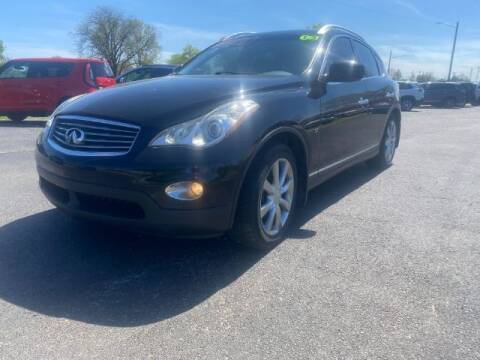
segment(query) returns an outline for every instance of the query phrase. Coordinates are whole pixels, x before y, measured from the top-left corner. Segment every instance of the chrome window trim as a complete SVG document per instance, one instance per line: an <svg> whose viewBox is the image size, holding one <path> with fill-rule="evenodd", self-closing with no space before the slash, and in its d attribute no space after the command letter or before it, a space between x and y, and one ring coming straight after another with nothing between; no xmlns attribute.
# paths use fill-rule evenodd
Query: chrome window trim
<svg viewBox="0 0 480 360"><path fill-rule="evenodd" d="M376 57L379 57L375 50L361 38L361 37L354 33L349 31L345 31L345 32L333 35L329 40L325 39L324 41L328 41L328 43L323 57L321 66L318 75L317 80L321 80L322 75L324 74L327 60L330 54L330 51L333 44L337 39L342 37L346 38L350 41L352 49L353 54L358 61L352 42L354 40L367 47L371 51L376 63L377 61ZM379 75L373 76L365 77L360 80L383 76L381 72L379 68ZM345 30L335 26L331 29L341 29L341 32Z"/></svg>
<svg viewBox="0 0 480 360"><path fill-rule="evenodd" d="M347 38L350 42L352 52L354 56L356 56L351 43L351 37L346 34L337 34L339 35L334 35L329 41L324 55L318 76L318 80L321 80L321 77L324 75L325 71L326 64L330 54L331 49L335 41L340 38Z"/></svg>
<svg viewBox="0 0 480 360"><path fill-rule="evenodd" d="M141 130L141 127L136 125L116 121L101 119L94 117L67 115L60 115L55 117L49 132L47 142L53 149L61 153L72 156L87 157L102 157L123 156L128 154L132 149L137 140ZM120 126L125 128L129 128L136 131L136 134L128 150L124 151L114 151L108 152L73 150L65 148L53 141L52 140L52 135L55 129L57 119L68 120L76 120L94 122L107 125Z"/></svg>
<svg viewBox="0 0 480 360"><path fill-rule="evenodd" d="M380 144L376 144L376 145L371 146L345 158L328 165L324 167L314 171L309 174L309 178L317 175L330 169L340 165L346 162L364 154L377 148L381 145Z"/></svg>

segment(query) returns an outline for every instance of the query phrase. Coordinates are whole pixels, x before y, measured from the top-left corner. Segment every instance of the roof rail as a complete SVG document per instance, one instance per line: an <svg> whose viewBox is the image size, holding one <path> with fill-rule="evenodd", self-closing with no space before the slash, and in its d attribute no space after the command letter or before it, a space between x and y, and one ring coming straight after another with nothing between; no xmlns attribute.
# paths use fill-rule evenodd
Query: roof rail
<svg viewBox="0 0 480 360"><path fill-rule="evenodd" d="M253 34L255 32L236 32L238 33L234 33L229 35L224 36L219 40L222 41L241 35Z"/></svg>
<svg viewBox="0 0 480 360"><path fill-rule="evenodd" d="M350 30L344 27L332 24L329 24L322 26L318 31L317 33L322 35L331 30L337 30L348 33L357 37L363 39L361 36Z"/></svg>

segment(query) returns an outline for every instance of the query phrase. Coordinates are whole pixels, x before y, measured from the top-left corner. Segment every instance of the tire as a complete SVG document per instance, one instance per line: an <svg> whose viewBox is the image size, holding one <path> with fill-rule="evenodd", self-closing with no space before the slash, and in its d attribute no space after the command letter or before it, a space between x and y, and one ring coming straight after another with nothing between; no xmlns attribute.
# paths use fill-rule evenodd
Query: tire
<svg viewBox="0 0 480 360"><path fill-rule="evenodd" d="M456 99L452 97L448 97L450 98L445 99L444 103L444 107L449 108L454 108L456 105Z"/></svg>
<svg viewBox="0 0 480 360"><path fill-rule="evenodd" d="M289 147L283 144L276 144L260 154L255 160L247 174L238 203L236 217L230 236L234 241L250 247L265 250L273 248L283 240L294 215L296 206L296 192L298 181L295 157ZM279 191L283 186L275 186L276 182L274 176L278 165L279 182L281 185L284 177L284 192ZM261 209L265 210L262 218ZM265 186L267 181L271 186ZM288 182L290 186L285 187Z"/></svg>
<svg viewBox="0 0 480 360"><path fill-rule="evenodd" d="M413 108L415 104L415 101L411 98L407 97L401 99L401 110L404 111L411 111Z"/></svg>
<svg viewBox="0 0 480 360"><path fill-rule="evenodd" d="M25 114L10 114L7 116L11 121L16 122L20 122L26 119L27 115Z"/></svg>
<svg viewBox="0 0 480 360"><path fill-rule="evenodd" d="M398 141L398 125L394 118L390 117L387 123L382 140L380 144L380 148L379 152L376 157L367 161L368 165L376 169L384 169L392 165L393 160L395 153L396 148Z"/></svg>

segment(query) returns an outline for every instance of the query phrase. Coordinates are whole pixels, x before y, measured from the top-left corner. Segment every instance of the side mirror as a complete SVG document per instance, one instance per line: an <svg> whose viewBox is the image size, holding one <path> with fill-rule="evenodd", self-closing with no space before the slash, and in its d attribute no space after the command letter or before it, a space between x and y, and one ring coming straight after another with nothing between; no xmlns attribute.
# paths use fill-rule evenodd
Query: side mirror
<svg viewBox="0 0 480 360"><path fill-rule="evenodd" d="M308 94L308 96L314 99L318 99L326 93L326 87L327 81L325 76L322 76L322 77L318 79L314 79L310 81L310 88Z"/></svg>
<svg viewBox="0 0 480 360"><path fill-rule="evenodd" d="M329 73L327 77L327 82L349 82L358 81L362 79L365 75L365 67L361 64L349 62L340 62L338 63L334 63L330 66Z"/></svg>

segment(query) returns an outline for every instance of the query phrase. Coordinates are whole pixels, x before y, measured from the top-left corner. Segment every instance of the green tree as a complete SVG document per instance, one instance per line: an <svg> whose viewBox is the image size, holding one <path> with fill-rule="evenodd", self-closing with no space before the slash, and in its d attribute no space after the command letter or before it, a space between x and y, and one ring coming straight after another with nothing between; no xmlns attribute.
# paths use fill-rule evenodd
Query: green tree
<svg viewBox="0 0 480 360"><path fill-rule="evenodd" d="M180 53L174 54L172 55L168 61L169 64L176 65L180 65L185 63L199 53L200 51L199 49L195 47L190 44L187 44Z"/></svg>
<svg viewBox="0 0 480 360"><path fill-rule="evenodd" d="M5 50L5 47L2 41L0 39L0 65L4 63L5 61L6 63L6 58L4 54Z"/></svg>
<svg viewBox="0 0 480 360"><path fill-rule="evenodd" d="M138 19L126 16L117 9L109 7L97 7L80 23L74 32L74 37L80 54L95 57L99 57L105 59L110 65L113 71L116 75L120 74L132 66L137 66L151 63L155 61L159 55L160 49L155 28Z"/></svg>

